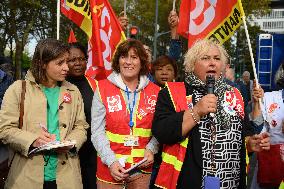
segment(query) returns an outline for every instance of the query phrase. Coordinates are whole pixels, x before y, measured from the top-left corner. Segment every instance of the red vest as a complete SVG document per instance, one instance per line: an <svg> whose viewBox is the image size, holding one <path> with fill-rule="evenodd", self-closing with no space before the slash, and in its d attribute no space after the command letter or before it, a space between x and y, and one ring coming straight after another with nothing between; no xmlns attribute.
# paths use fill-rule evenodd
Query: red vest
<svg viewBox="0 0 284 189"><path fill-rule="evenodd" d="M87 75L85 75L85 77L87 80L89 84L93 91L95 91L97 84L97 80L94 79Z"/></svg>
<svg viewBox="0 0 284 189"><path fill-rule="evenodd" d="M156 102L159 90L159 87L151 82L141 91L137 94L137 98L134 111L134 119L133 117L134 125L132 131L133 135L139 137L139 146L130 147L128 146L124 146L124 141L125 137L129 136L131 131L130 127L128 124L130 120L130 116L129 111L127 108L126 100L127 98L124 91L113 85L108 79L99 81L97 86L100 96L106 110L106 124L105 128L107 137L110 142L110 147L114 152L116 154L116 158L119 158L123 156L127 156L126 164L125 169L129 168L130 166L143 159L146 146L149 142L152 136L151 129L152 125L152 121L155 109ZM111 183L119 183L114 180L110 173L109 168L103 163L98 155L97 170L97 177L99 180ZM152 167L148 167L148 168L141 170L147 172L151 172Z"/></svg>
<svg viewBox="0 0 284 189"><path fill-rule="evenodd" d="M155 183L157 187L168 189L175 189L177 184L178 178L182 167L186 152L188 141L188 137L186 139L179 143L172 145L164 145L162 155L162 162ZM192 96L186 96L186 91L185 86L183 82L170 82L166 84L173 104L176 112L179 112L184 110L188 110L188 104L192 104ZM241 96L238 90L234 88L234 91L237 99L238 99L242 102ZM241 106L235 107L242 111L243 103L240 103ZM241 117L244 114L240 113Z"/></svg>

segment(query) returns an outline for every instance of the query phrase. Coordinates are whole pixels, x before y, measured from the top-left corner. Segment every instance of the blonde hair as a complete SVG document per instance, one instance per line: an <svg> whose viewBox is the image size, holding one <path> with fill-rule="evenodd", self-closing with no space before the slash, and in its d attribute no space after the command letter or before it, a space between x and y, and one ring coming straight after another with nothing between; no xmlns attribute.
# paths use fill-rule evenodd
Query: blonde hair
<svg viewBox="0 0 284 189"><path fill-rule="evenodd" d="M224 64L224 66L229 63L228 62L229 56L224 47L215 41L206 39L202 39L195 42L193 46L188 50L184 57L185 57L184 64L185 68L185 72L193 72L194 70L194 66L199 57L208 52L212 47L216 47L219 51L221 56L220 55L221 60Z"/></svg>

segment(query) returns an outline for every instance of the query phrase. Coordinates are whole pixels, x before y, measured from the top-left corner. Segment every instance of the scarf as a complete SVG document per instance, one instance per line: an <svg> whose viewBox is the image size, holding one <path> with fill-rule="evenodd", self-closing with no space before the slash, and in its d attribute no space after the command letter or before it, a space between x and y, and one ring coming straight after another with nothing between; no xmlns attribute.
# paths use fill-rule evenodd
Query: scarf
<svg viewBox="0 0 284 189"><path fill-rule="evenodd" d="M233 89L231 86L226 84L224 80L224 77L222 75L215 81L214 88L214 94L217 98L217 110L215 114L215 117L218 123L223 126L224 129L228 129L230 125L231 120L231 116L225 111L223 107L224 101L225 92L228 91L232 91ZM185 81L189 86L189 87L193 89L193 94L195 97L197 91L202 94L203 94L203 96L207 94L207 89L206 84L197 77L191 72L185 74Z"/></svg>

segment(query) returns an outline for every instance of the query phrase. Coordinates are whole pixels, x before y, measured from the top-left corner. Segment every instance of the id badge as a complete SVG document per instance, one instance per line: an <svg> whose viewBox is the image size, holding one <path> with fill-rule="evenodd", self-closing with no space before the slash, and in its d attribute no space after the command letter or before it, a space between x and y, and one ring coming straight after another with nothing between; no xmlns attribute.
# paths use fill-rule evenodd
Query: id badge
<svg viewBox="0 0 284 189"><path fill-rule="evenodd" d="M220 189L220 178L212 176L205 176L204 181L204 185L205 189Z"/></svg>
<svg viewBox="0 0 284 189"><path fill-rule="evenodd" d="M124 146L139 146L139 144L138 137L136 136L129 135L131 136L126 136L124 139Z"/></svg>

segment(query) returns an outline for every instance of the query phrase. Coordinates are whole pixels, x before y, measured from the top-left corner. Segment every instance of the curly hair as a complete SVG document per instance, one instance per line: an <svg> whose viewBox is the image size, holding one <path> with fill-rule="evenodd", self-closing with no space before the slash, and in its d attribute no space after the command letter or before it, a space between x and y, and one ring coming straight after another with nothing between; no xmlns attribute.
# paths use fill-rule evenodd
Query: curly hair
<svg viewBox="0 0 284 189"><path fill-rule="evenodd" d="M35 50L32 61L30 70L35 79L36 83L40 83L44 81L47 81L46 72L45 68L44 70L42 65L46 65L51 61L59 57L65 53L68 52L69 54L69 49L70 49L69 45L55 39L47 38L48 39L43 39L39 41L35 49Z"/></svg>
<svg viewBox="0 0 284 189"><path fill-rule="evenodd" d="M195 42L195 43L187 52L184 57L185 57L184 64L186 73L187 72L193 72L194 70L194 66L199 57L208 52L212 47L216 47L220 52L221 57L221 61L226 65L228 64L229 56L224 47L215 41L207 39L202 39L204 40L199 40Z"/></svg>
<svg viewBox="0 0 284 189"><path fill-rule="evenodd" d="M283 60L276 73L275 78L275 82L277 86L278 87L282 89L284 88L284 60Z"/></svg>
<svg viewBox="0 0 284 189"><path fill-rule="evenodd" d="M149 65L147 53L144 48L142 43L138 40L132 39L128 39L119 44L119 45L117 48L112 60L112 68L114 72L120 73L119 64L119 58L122 56L126 56L132 47L137 54L140 60L141 68L139 75L147 75L149 72L148 63Z"/></svg>

